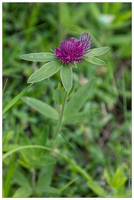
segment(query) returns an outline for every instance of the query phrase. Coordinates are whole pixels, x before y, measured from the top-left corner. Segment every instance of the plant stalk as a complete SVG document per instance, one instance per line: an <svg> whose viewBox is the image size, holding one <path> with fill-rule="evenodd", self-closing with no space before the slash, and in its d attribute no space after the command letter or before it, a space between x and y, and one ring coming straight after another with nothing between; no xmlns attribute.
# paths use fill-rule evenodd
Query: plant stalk
<svg viewBox="0 0 134 200"><path fill-rule="evenodd" d="M32 179L32 183L33 195L34 195L35 188L36 176L35 169L33 167L31 170Z"/></svg>
<svg viewBox="0 0 134 200"><path fill-rule="evenodd" d="M67 99L68 94L67 91L65 91L63 99L63 102L61 112L59 116L59 117L56 129L54 135L54 141L55 139L56 138L58 133L60 130L62 124L63 114L64 116L65 107Z"/></svg>

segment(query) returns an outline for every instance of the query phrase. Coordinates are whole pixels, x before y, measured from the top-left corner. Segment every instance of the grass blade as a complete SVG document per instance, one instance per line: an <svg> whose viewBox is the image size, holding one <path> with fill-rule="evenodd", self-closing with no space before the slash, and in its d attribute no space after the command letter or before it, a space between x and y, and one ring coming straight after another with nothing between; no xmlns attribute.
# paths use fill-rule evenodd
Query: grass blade
<svg viewBox="0 0 134 200"><path fill-rule="evenodd" d="M14 153L21 150L31 148L37 148L46 150L51 151L52 151L54 150L47 147L39 145L26 145L24 146L20 146L15 149L12 150L6 153L4 153L2 160L3 158L3 160Z"/></svg>
<svg viewBox="0 0 134 200"><path fill-rule="evenodd" d="M32 85L33 84L30 85L20 93L7 104L3 110L3 113L1 114L4 114L17 102L25 93Z"/></svg>

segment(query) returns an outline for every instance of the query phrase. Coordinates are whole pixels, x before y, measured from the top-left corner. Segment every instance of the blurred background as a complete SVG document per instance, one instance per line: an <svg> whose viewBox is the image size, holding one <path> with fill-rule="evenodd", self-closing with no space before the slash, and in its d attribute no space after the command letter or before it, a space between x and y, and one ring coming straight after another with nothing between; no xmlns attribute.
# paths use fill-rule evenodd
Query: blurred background
<svg viewBox="0 0 134 200"><path fill-rule="evenodd" d="M76 90L93 77L95 77L95 82L93 88L89 97L82 110L90 108L99 109L101 114L89 120L82 121L80 124L70 125L64 130L66 141L59 137L59 141L58 148L68 156L72 157L83 169L89 173L96 182L106 190L108 196L117 197L130 197L128 184L130 180L131 175L131 3L120 3L3 3L3 87L6 85L3 95L3 107L8 103L27 86L27 80L31 74L42 65L38 63L27 62L20 59L21 54L40 52L49 52L59 45L60 40L69 37L76 37L84 32L88 32L92 37L93 43L93 47L98 47L109 46L111 50L99 58L106 62L107 66L97 66L84 61L78 64L78 68L73 70L73 77ZM51 136L53 122L47 119L28 106L21 99L4 115L3 124L3 138L6 134L6 143L8 150L12 149L12 145L19 144L45 144L46 138ZM52 187L61 188L67 183L75 178L76 180L61 193L59 197L94 197L98 196L85 184L85 179L78 174L76 174L74 169L69 167L67 163L58 157L57 165L43 169L39 166L36 170L36 179L38 175L43 177L49 169L49 178L42 179L41 185L45 183ZM41 190L32 194L21 194L19 189L23 187L23 182L30 180L31 168L26 166L25 162L29 159L28 151L11 159L7 159L4 163L3 168L3 187L5 188L4 197L33 197L56 197L55 191L53 195L51 190L43 191ZM59 72L51 78L42 82L37 83L28 90L26 95L32 97L42 100L52 106L56 106L53 100L53 88L56 88L60 80ZM45 136L44 131L47 133Z"/></svg>

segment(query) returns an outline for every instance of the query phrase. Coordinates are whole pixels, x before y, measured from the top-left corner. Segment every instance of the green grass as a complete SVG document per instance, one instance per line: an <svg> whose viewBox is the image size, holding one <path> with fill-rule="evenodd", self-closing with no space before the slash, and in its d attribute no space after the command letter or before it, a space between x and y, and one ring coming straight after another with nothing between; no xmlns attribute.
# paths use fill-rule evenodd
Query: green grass
<svg viewBox="0 0 134 200"><path fill-rule="evenodd" d="M71 198L80 197L131 197L131 139L131 3L123 3L118 3L3 3L3 151L4 155L3 166L3 197L19 198L24 197L65 197ZM52 118L48 118L49 112L45 115L40 114L43 110L32 107L33 102L27 104L27 96L32 100L37 99L44 102L44 107L48 104L56 110L55 112L59 111L63 96L62 85L59 72L52 77L41 82L36 83L28 87L27 81L33 72L43 66L40 63L21 60L20 56L24 54L43 52L49 52L59 45L59 42L63 39L72 36L76 37L83 32L88 32L92 37L94 48L110 46L110 50L105 54L97 58L104 60L107 65L102 65L98 66L85 61L78 63L78 67L73 69L73 83L74 87L72 93L69 98L75 99L75 95L79 88L83 86L87 81L94 78L94 84L89 90L89 94L85 92L85 102L80 109L81 115L71 123L71 119L65 118L65 125L61 130L61 134L58 135L54 144L55 148L51 148L52 141L54 136L56 121ZM48 152L45 147L53 150ZM85 117L89 110L88 118ZM92 113L93 110L100 113Z"/></svg>

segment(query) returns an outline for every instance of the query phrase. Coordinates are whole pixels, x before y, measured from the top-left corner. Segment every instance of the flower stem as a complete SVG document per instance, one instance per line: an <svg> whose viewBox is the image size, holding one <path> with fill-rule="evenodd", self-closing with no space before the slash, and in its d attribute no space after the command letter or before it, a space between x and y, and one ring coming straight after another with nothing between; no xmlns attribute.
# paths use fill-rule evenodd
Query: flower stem
<svg viewBox="0 0 134 200"><path fill-rule="evenodd" d="M32 180L32 184L33 194L34 196L35 186L36 176L35 169L33 167L31 170Z"/></svg>
<svg viewBox="0 0 134 200"><path fill-rule="evenodd" d="M55 139L56 138L58 133L60 130L62 124L63 114L64 116L65 107L67 99L68 94L67 91L65 91L63 99L63 102L61 112L59 116L59 117L56 129L54 135L54 141Z"/></svg>

